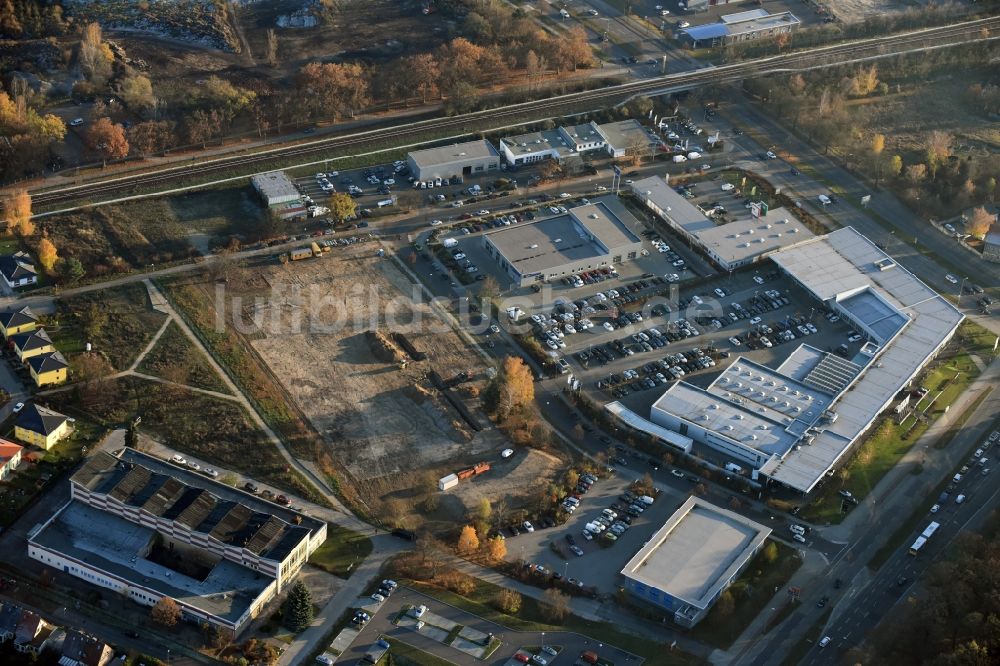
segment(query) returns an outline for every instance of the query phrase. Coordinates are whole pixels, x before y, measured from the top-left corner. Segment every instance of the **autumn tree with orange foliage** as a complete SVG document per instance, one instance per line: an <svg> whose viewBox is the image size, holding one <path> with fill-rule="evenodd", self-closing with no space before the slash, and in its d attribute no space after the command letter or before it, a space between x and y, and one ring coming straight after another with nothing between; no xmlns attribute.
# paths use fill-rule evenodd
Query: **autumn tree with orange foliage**
<svg viewBox="0 0 1000 666"><path fill-rule="evenodd" d="M87 134L87 144L89 148L101 155L104 165L109 160L123 159L129 152L129 146L124 127L120 124L113 123L110 119L105 117L94 122Z"/></svg>
<svg viewBox="0 0 1000 666"><path fill-rule="evenodd" d="M40 241L37 248L38 261L47 272L52 272L58 259L57 249L51 241L47 238L43 237Z"/></svg>
<svg viewBox="0 0 1000 666"><path fill-rule="evenodd" d="M972 212L966 225L968 233L979 238L984 237L997 218L991 214L983 207L977 207Z"/></svg>
<svg viewBox="0 0 1000 666"><path fill-rule="evenodd" d="M492 561L500 561L506 556L507 552L506 544L504 539L498 536L497 536L487 540L487 552L488 558Z"/></svg>
<svg viewBox="0 0 1000 666"><path fill-rule="evenodd" d="M508 356L503 359L501 369L488 386L483 395L484 407L499 421L503 421L532 404L534 398L534 383L531 371L520 357Z"/></svg>
<svg viewBox="0 0 1000 666"><path fill-rule="evenodd" d="M4 200L3 212L9 229L20 236L24 237L33 235L35 227L31 220L31 198L27 190L22 189L14 192Z"/></svg>
<svg viewBox="0 0 1000 666"><path fill-rule="evenodd" d="M474 527L470 525L467 525L462 528L456 547L458 554L465 556L470 555L479 550L480 543L478 536Z"/></svg>

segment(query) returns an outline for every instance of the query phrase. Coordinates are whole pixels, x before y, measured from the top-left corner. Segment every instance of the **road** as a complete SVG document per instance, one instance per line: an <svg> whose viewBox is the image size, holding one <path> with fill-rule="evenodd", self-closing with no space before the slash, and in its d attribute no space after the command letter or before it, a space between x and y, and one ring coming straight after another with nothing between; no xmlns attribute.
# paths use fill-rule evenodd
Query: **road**
<svg viewBox="0 0 1000 666"><path fill-rule="evenodd" d="M71 203L84 198L91 205L108 200L120 200L148 195L135 193L139 190L166 190L182 181L209 180L224 173L230 179L234 170L245 176L264 165L272 165L278 159L299 159L303 161L337 150L363 150L374 142L403 144L429 132L465 132L476 123L486 120L493 126L524 122L525 114L538 118L548 117L569 106L584 104L589 108L615 104L634 96L682 90L706 84L738 80L779 70L825 67L866 58L884 58L903 52L917 51L946 44L963 44L983 40L983 29L1000 26L1000 16L958 24L816 48L753 61L678 73L497 108L457 116L420 121L259 151L248 155L222 157L79 185L31 190L34 206L63 209Z"/></svg>

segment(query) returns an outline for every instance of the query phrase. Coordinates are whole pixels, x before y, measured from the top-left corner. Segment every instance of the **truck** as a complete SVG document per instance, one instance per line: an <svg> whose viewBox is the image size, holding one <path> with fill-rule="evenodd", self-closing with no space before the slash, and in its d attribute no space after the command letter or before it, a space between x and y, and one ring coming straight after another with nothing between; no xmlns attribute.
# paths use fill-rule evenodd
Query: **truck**
<svg viewBox="0 0 1000 666"><path fill-rule="evenodd" d="M321 257L323 253L323 250L317 242L313 241L310 245L310 249L313 257Z"/></svg>
<svg viewBox="0 0 1000 666"><path fill-rule="evenodd" d="M390 646L388 642L380 638L366 653L363 658L363 661L368 663L375 664L379 662L389 650Z"/></svg>
<svg viewBox="0 0 1000 666"><path fill-rule="evenodd" d="M727 463L725 466L725 470L736 474L743 474L744 471L742 467L734 463Z"/></svg>
<svg viewBox="0 0 1000 666"><path fill-rule="evenodd" d="M297 248L289 251L288 255L289 261L297 261L313 257L313 252L312 248Z"/></svg>
<svg viewBox="0 0 1000 666"><path fill-rule="evenodd" d="M473 467L462 470L456 473L457 478L460 480L464 480L474 476L477 476L491 469L490 463L486 462L480 462L473 466Z"/></svg>

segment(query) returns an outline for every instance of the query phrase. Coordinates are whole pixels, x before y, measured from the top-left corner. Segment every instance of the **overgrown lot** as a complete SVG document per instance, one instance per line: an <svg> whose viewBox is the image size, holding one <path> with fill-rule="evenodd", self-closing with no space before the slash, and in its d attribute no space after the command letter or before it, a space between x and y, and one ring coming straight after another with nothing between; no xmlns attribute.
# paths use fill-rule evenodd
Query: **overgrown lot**
<svg viewBox="0 0 1000 666"><path fill-rule="evenodd" d="M228 392L227 387L209 363L202 352L195 347L176 323L170 322L156 344L138 366L139 372L159 377L177 383L219 392Z"/></svg>
<svg viewBox="0 0 1000 666"><path fill-rule="evenodd" d="M65 355L72 365L75 357L85 350L86 343L91 343L94 351L106 358L114 370L125 370L131 365L162 325L166 315L152 309L145 286L137 282L98 291L90 292L58 300L56 313L45 320L45 328L52 338L54 345Z"/></svg>

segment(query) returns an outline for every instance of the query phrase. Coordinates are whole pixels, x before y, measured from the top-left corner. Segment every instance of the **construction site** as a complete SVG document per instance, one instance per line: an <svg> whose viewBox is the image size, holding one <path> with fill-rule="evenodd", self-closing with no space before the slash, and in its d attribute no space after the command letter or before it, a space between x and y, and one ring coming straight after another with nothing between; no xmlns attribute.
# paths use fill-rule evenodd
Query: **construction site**
<svg viewBox="0 0 1000 666"><path fill-rule="evenodd" d="M321 437L341 483L348 483L370 510L413 528L421 521L450 521L462 516L482 495L516 504L518 494L528 494L545 476L554 475L559 461L544 454L521 452L512 460L502 459L499 453L511 445L480 408L479 393L487 385L489 368L484 358L442 320L419 295L401 269L369 243L326 253L313 260L255 266L247 280L230 280L229 303L240 303L239 320L247 341ZM458 487L441 494L437 479L460 471L465 478Z"/></svg>

